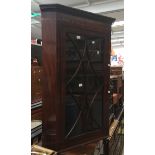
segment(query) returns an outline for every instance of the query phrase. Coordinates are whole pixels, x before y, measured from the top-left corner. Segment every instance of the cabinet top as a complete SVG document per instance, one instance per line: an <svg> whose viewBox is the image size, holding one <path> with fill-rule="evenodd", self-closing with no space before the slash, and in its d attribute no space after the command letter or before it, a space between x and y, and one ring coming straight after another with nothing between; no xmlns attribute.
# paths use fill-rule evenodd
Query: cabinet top
<svg viewBox="0 0 155 155"><path fill-rule="evenodd" d="M40 5L40 8L42 12L60 12L65 14L69 14L70 15L79 17L84 18L85 18L101 22L106 23L111 25L115 20L114 18L104 16L95 14L93 13L81 10L69 7L59 4L44 4Z"/></svg>

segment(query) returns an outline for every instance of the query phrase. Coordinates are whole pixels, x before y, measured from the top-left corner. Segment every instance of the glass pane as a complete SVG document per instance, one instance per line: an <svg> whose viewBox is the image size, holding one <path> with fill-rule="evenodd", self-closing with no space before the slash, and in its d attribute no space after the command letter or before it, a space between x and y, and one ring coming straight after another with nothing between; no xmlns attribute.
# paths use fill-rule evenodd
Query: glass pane
<svg viewBox="0 0 155 155"><path fill-rule="evenodd" d="M102 122L103 100L103 75L104 77L103 68L103 54L104 50L103 48L104 42L102 38L82 35L70 33L66 33L66 46L65 50L66 62L66 73L65 77L66 87L65 94L66 92L65 105L66 120L65 125L65 137L67 138L80 135L88 132L97 130L102 128Z"/></svg>

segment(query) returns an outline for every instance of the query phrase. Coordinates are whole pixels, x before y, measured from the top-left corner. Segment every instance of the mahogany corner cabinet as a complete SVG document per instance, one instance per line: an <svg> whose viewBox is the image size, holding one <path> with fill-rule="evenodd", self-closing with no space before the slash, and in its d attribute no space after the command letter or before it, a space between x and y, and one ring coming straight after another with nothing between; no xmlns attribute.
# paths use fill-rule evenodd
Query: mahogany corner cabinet
<svg viewBox="0 0 155 155"><path fill-rule="evenodd" d="M44 74L43 77L43 131L42 144L43 146L60 152L82 144L90 143L94 141L102 139L104 137L108 136L109 128L109 96L108 92L109 88L110 68L111 38L111 25L115 19L91 13L57 4L45 5L40 5L41 12L42 30L42 62Z"/></svg>

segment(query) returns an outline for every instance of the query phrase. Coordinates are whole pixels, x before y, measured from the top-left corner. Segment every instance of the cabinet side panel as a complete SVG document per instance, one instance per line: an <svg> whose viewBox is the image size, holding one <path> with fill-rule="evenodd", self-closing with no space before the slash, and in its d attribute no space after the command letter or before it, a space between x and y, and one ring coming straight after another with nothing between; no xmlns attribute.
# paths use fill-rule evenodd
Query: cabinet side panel
<svg viewBox="0 0 155 155"><path fill-rule="evenodd" d="M111 28L110 26L106 28L105 37L106 35L105 40L106 47L105 45L104 60L104 73L106 73L104 77L104 98L103 113L104 118L103 119L104 135L107 136L109 135L109 108L110 102L109 102L110 100L108 90L109 92L110 86L109 88L110 82L110 61L111 45Z"/></svg>
<svg viewBox="0 0 155 155"><path fill-rule="evenodd" d="M44 147L51 148L52 143L56 143L56 128L57 124L56 123L57 117L56 113L57 109L56 107L57 103L57 65L56 38L56 13L43 12L42 15L42 27L43 53L42 52L43 69L44 73L43 78L43 137L42 142Z"/></svg>

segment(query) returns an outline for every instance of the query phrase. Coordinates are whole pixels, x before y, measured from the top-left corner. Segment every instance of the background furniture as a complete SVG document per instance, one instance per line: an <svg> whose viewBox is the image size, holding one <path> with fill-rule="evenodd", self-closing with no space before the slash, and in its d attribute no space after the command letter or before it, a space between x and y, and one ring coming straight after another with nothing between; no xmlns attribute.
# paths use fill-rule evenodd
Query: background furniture
<svg viewBox="0 0 155 155"><path fill-rule="evenodd" d="M31 119L34 120L42 120L42 77L43 73L42 64L42 50L41 46L31 45Z"/></svg>
<svg viewBox="0 0 155 155"><path fill-rule="evenodd" d="M122 72L122 67L111 67L110 83L111 94L112 102L114 109L114 114L116 118L118 117L119 113L122 108L124 101L124 80Z"/></svg>
<svg viewBox="0 0 155 155"><path fill-rule="evenodd" d="M31 144L37 144L41 141L42 129L42 121L38 120L31 120Z"/></svg>
<svg viewBox="0 0 155 155"><path fill-rule="evenodd" d="M109 129L109 137L108 137L103 140L104 146L104 155L122 155L123 147L124 149L124 122L123 124L124 120L124 110L123 107L117 118L115 118Z"/></svg>
<svg viewBox="0 0 155 155"><path fill-rule="evenodd" d="M109 136L103 139L104 153L104 155L122 155L122 153L124 145L124 80L122 72L122 67L111 67L110 84L110 106L110 111L109 115L110 115L109 119L112 121L110 121L109 130Z"/></svg>

